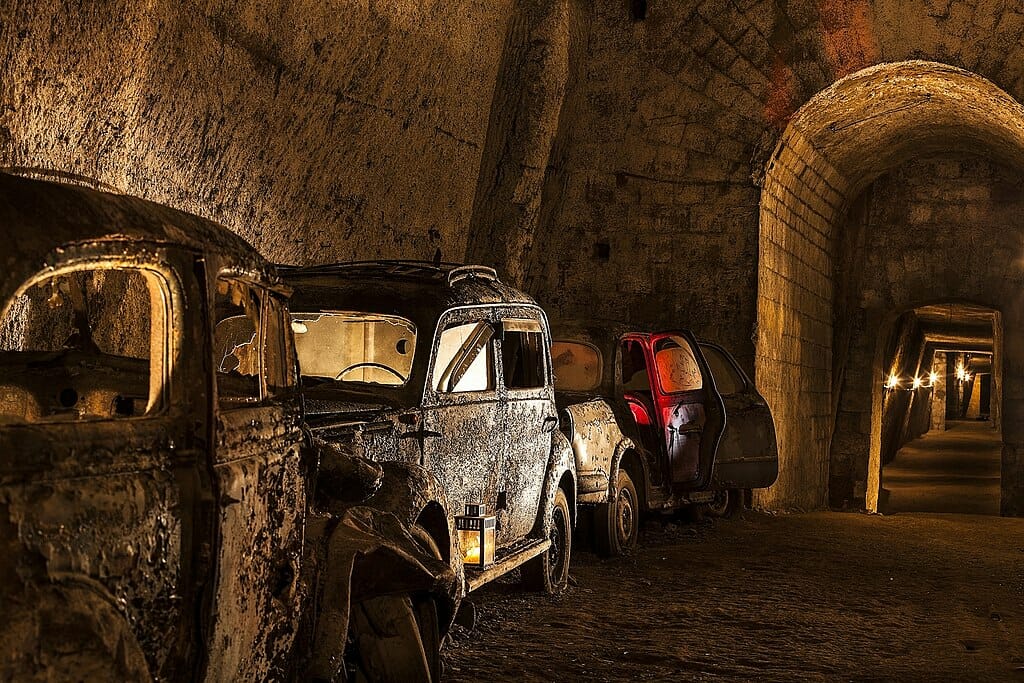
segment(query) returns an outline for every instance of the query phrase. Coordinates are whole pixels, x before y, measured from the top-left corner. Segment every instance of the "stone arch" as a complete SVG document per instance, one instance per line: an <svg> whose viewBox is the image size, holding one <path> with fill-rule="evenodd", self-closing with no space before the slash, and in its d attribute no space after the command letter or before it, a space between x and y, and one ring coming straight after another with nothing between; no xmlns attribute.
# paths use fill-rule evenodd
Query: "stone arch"
<svg viewBox="0 0 1024 683"><path fill-rule="evenodd" d="M780 476L776 485L758 495L758 505L775 508L824 506L827 500L829 455L836 417L833 360L835 283L834 272L841 221L860 192L882 173L908 160L929 152L960 151L984 153L1014 168L1024 168L1024 106L989 81L973 73L944 64L919 60L877 65L852 74L817 94L793 115L766 168L760 205L756 364L757 384L773 408L780 442ZM1004 514L1010 488L1020 492L1019 475L1007 476L1007 469L1017 470L1017 452L1024 444L1024 430L1004 430ZM1014 415L1015 368L1024 369L1016 343L1006 342L1005 415ZM1006 287L995 300L1002 302L1005 329L1011 330L1024 309L1021 295ZM1018 264L1005 282L1020 276Z"/></svg>

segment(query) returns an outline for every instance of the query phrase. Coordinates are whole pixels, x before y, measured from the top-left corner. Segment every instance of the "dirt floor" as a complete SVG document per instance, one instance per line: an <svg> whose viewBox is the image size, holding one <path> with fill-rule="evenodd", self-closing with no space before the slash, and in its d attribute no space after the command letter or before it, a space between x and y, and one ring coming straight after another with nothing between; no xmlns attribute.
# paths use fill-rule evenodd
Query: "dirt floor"
<svg viewBox="0 0 1024 683"><path fill-rule="evenodd" d="M685 524L647 523L641 548L629 557L605 560L578 550L574 553L573 586L557 597L522 593L510 582L489 586L473 595L479 618L474 632L458 630L445 652L447 681L618 681L622 680L715 681L1024 680L1024 520L957 514L900 514L889 516L829 512L773 516L746 512L734 520Z"/></svg>
<svg viewBox="0 0 1024 683"><path fill-rule="evenodd" d="M892 462L883 468L879 509L885 513L908 512L958 512L974 514L999 514L1001 449L1000 435L988 421L949 421L947 431L933 431L901 448Z"/></svg>

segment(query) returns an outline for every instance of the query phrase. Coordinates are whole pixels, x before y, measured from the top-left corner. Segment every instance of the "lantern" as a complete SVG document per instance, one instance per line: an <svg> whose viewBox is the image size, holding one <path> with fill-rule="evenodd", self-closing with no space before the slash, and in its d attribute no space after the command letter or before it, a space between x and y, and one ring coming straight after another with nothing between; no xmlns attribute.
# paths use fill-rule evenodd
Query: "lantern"
<svg viewBox="0 0 1024 683"><path fill-rule="evenodd" d="M464 515L455 517L456 528L463 557L464 565L483 569L494 562L496 521L496 517L492 515L485 515L485 504L466 503Z"/></svg>

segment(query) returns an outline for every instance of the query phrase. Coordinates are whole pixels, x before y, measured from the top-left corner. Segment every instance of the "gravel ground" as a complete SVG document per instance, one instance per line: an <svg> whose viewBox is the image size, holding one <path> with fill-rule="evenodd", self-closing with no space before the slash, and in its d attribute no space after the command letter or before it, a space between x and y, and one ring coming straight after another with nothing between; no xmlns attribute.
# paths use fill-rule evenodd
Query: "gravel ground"
<svg viewBox="0 0 1024 683"><path fill-rule="evenodd" d="M613 681L628 680L715 681L1024 680L1024 520L959 514L903 514L888 516L830 512L773 516L746 512L734 520L689 524L648 523L637 553L605 561L578 549L573 554L573 585L558 597L521 593L511 580L493 584L472 595L478 610L477 627L471 632L458 628L444 652L448 681Z"/></svg>

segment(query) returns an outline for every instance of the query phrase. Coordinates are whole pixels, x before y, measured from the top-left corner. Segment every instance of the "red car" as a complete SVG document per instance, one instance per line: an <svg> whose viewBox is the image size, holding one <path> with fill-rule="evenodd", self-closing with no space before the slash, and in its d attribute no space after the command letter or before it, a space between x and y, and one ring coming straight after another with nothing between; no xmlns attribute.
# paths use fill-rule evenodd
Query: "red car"
<svg viewBox="0 0 1024 683"><path fill-rule="evenodd" d="M698 340L688 331L643 331L615 323L567 322L553 325L552 355L562 427L573 445L579 484L578 504L591 506L598 550L610 555L619 553L636 545L641 513L700 504L713 513L727 515L741 503L745 490L770 486L778 476L778 451L773 420L768 406L744 372L722 347Z"/></svg>

